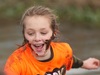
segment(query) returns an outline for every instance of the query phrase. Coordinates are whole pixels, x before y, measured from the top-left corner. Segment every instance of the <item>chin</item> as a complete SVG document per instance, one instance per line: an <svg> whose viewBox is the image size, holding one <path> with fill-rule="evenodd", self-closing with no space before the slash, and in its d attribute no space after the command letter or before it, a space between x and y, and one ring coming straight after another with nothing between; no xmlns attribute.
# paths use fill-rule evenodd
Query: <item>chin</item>
<svg viewBox="0 0 100 75"><path fill-rule="evenodd" d="M35 54L40 57L41 57L45 56L45 53L41 54L37 53L39 54Z"/></svg>

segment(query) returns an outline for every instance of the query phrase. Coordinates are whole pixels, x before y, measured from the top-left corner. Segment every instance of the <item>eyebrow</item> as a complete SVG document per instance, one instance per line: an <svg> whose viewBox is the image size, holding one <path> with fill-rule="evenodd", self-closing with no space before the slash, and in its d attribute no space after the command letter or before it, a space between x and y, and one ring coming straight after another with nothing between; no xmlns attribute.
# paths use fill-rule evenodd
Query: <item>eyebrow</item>
<svg viewBox="0 0 100 75"><path fill-rule="evenodd" d="M32 30L33 32L33 29L31 28L26 29L28 30Z"/></svg>
<svg viewBox="0 0 100 75"><path fill-rule="evenodd" d="M26 29L29 30L35 31L33 30L35 29L30 28ZM41 28L40 31L43 30L48 30L45 28Z"/></svg>
<svg viewBox="0 0 100 75"><path fill-rule="evenodd" d="M45 30L47 28L42 28L39 30Z"/></svg>

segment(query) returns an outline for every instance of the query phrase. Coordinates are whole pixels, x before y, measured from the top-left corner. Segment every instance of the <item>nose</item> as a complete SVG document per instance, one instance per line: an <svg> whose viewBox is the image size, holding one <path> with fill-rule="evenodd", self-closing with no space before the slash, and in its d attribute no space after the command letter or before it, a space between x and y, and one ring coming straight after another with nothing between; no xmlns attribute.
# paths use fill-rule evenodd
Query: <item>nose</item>
<svg viewBox="0 0 100 75"><path fill-rule="evenodd" d="M35 34L34 41L37 42L41 41L41 36L39 34Z"/></svg>

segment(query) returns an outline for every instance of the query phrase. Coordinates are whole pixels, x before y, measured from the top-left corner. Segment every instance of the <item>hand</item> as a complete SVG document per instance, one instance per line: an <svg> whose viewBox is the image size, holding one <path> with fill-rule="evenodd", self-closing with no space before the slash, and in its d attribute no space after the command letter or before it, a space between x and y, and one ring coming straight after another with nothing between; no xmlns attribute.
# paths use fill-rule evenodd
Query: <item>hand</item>
<svg viewBox="0 0 100 75"><path fill-rule="evenodd" d="M96 69L100 67L100 60L99 60L95 58L90 58L88 59L83 61L83 65L82 68L90 70L92 69Z"/></svg>

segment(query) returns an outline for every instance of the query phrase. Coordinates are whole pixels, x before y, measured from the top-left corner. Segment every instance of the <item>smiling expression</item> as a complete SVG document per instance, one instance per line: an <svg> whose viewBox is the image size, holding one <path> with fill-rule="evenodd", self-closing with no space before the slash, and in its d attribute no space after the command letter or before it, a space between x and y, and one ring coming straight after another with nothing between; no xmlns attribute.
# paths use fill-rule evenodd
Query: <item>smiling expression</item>
<svg viewBox="0 0 100 75"><path fill-rule="evenodd" d="M26 39L27 39L35 53L39 56L44 56L46 51L46 45L45 41L50 39L52 35L53 31L52 32L51 26L50 19L45 16L31 16L33 17L27 16L24 21L25 26L24 35ZM51 47L47 48L50 49L50 48Z"/></svg>

